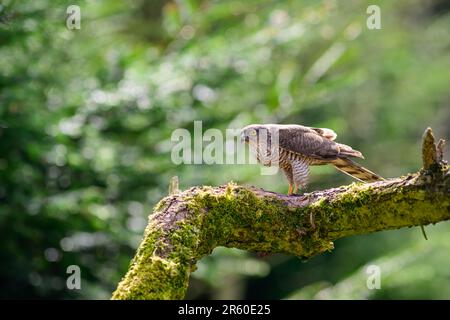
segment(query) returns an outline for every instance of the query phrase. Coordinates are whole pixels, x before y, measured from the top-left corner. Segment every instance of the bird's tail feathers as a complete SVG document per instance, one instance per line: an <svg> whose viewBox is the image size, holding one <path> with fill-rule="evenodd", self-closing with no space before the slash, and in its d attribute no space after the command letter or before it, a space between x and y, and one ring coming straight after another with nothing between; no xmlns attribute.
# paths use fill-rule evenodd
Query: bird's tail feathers
<svg viewBox="0 0 450 320"><path fill-rule="evenodd" d="M374 173L348 158L343 157L335 160L332 163L338 170L354 178L364 182L372 182L384 180L382 177Z"/></svg>

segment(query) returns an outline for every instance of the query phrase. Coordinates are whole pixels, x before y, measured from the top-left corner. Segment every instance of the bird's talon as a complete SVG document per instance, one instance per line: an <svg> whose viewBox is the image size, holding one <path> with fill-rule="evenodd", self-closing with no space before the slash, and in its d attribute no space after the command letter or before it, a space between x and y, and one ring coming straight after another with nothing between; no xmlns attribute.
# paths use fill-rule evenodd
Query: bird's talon
<svg viewBox="0 0 450 320"><path fill-rule="evenodd" d="M290 183L289 186L288 195L287 193L288 196L292 195L293 191L292 185Z"/></svg>

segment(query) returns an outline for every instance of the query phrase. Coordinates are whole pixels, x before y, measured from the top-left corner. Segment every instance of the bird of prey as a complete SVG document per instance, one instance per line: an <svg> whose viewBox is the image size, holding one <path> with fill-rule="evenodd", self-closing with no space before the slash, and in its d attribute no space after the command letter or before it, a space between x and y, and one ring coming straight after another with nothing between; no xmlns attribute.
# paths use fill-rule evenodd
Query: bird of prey
<svg viewBox="0 0 450 320"><path fill-rule="evenodd" d="M383 178L358 164L349 158L354 157L364 159L363 155L358 151L347 145L335 142L336 134L333 130L325 128L317 128L298 125L264 124L253 124L245 127L241 130L241 139L247 143L259 162L266 166L271 166L276 165L280 167L286 176L289 183L289 187L288 196L297 192L299 187L304 189L308 183L309 166L314 165L319 165L332 164L336 169L361 181L370 182L384 180Z"/></svg>

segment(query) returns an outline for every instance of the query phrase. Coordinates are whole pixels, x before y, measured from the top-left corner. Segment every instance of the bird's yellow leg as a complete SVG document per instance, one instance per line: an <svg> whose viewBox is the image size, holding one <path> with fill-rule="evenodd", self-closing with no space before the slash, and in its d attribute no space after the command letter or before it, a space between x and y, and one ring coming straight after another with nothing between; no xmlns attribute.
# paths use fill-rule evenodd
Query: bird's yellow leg
<svg viewBox="0 0 450 320"><path fill-rule="evenodd" d="M298 186L299 185L295 184L295 188L294 188L293 192L295 195L298 191Z"/></svg>
<svg viewBox="0 0 450 320"><path fill-rule="evenodd" d="M289 183L289 186L288 195L291 195L292 193L292 184Z"/></svg>

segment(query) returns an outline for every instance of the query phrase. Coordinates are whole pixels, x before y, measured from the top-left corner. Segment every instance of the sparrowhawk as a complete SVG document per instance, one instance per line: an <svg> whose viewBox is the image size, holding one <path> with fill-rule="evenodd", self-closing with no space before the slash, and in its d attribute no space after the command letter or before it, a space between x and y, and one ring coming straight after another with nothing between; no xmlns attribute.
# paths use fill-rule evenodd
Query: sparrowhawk
<svg viewBox="0 0 450 320"><path fill-rule="evenodd" d="M247 143L259 162L267 166L277 165L282 169L286 176L289 183L289 189L288 194L296 193L299 187L303 188L307 186L309 171L309 166L331 164L337 169L361 181L370 182L383 180L383 178L358 164L350 159L350 157L364 158L360 152L347 145L338 143L334 141L337 135L333 130L325 128L316 128L297 125L263 124L252 124L242 129L241 134L241 139Z"/></svg>

